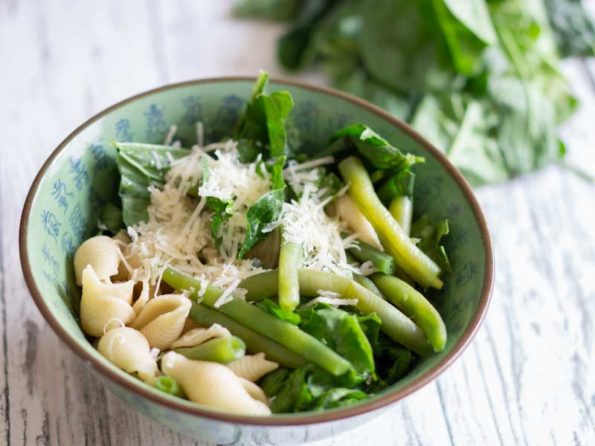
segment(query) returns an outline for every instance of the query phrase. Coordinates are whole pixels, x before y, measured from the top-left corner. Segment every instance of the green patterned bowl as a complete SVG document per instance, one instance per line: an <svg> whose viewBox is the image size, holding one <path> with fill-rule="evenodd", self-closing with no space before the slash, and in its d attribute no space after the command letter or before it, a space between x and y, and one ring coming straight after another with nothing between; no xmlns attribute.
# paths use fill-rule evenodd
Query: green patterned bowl
<svg viewBox="0 0 595 446"><path fill-rule="evenodd" d="M34 180L24 206L20 231L20 253L25 279L35 302L48 323L68 347L88 363L97 376L122 399L138 410L174 429L193 437L226 444L239 443L272 444L312 440L354 427L433 380L453 362L473 337L488 307L493 277L492 251L486 223L476 200L461 174L432 146L408 126L379 109L357 98L332 90L284 81L271 82L271 89L288 89L294 97L296 105L292 118L301 135L301 144L310 150L319 149L333 131L351 122L365 122L398 147L426 157L426 163L416 167L417 178L415 198L416 212L427 213L434 219L449 217L452 231L445 242L455 272L445 276L445 288L434 296L434 301L448 326L449 340L445 350L422 360L410 374L392 387L361 403L342 409L258 418L217 412L162 393L147 386L114 366L100 355L86 339L81 330L77 316L80 294L74 282L72 257L77 245L94 233L101 204L117 193L117 178L112 141L162 142L171 124L177 124L180 140L188 145L195 141L195 123L202 120L208 141L217 140L233 126L252 87L254 78L225 78L193 81L167 86L138 95L117 104L91 118L68 136L49 157Z"/></svg>

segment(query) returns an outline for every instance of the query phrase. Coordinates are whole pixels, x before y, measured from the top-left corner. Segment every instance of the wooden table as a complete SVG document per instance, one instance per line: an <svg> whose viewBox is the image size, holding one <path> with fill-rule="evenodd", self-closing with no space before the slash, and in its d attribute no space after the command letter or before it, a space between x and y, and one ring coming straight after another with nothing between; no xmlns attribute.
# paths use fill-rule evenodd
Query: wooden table
<svg viewBox="0 0 595 446"><path fill-rule="evenodd" d="M35 173L53 148L82 121L116 101L146 89L179 80L229 74L255 74L260 67L279 75L274 59L274 40L281 30L277 25L236 21L228 16L229 0L132 1L0 0L0 333L0 444L49 445L178 445L197 444L132 411L104 388L45 324L29 296L22 277L17 248L19 217L24 198ZM476 191L491 227L496 256L496 281L492 304L482 329L460 359L437 380L359 429L314 444L319 445L457 445L474 444L595 445L595 186L562 167L552 166L539 173ZM595 174L595 69L582 62L571 62L564 66L582 103L581 111L562 129L570 152L569 161Z"/></svg>

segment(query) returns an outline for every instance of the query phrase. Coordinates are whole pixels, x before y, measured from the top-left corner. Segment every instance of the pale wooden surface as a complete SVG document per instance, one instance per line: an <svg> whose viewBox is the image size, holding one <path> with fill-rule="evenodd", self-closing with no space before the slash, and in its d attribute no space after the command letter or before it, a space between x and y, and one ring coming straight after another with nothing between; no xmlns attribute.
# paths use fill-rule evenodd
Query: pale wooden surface
<svg viewBox="0 0 595 446"><path fill-rule="evenodd" d="M109 393L47 327L31 300L22 278L17 251L18 220L25 194L38 168L61 139L90 115L127 96L164 83L199 77L233 74L255 74L260 67L278 75L273 56L278 27L267 24L235 21L228 17L229 0L133 1L0 0L0 334L0 444L47 445L180 445L197 444L132 411ZM551 168L503 185L481 189L477 194L490 222L496 256L496 284L490 312L477 337L458 362L436 381L364 426L314 445L461 445L466 444L595 445L595 186L560 168ZM583 104L580 114L564 128L572 162L595 174L595 70L582 63L568 63L566 69Z"/></svg>

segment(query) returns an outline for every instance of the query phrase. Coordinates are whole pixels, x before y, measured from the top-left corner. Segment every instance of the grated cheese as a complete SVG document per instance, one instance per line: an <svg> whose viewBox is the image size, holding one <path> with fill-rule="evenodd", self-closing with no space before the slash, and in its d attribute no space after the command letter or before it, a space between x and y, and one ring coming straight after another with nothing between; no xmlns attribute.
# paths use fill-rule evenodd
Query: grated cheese
<svg viewBox="0 0 595 446"><path fill-rule="evenodd" d="M204 295L207 286L211 284L223 288L225 296L242 296L241 290L237 290L237 285L245 277L265 270L255 266L253 260L236 260L235 254L244 238L245 218L242 212L236 212L229 221L224 233L223 241L228 255L222 258L214 246L210 227L211 213L206 207L206 196L226 197L234 200L234 211L243 211L269 189L268 180L257 175L253 165L241 165L238 160L234 142L230 141L224 144L217 144L217 159L207 158L212 175L199 193L200 197L198 201L187 196L189 190L203 179L201 161L210 147L195 146L187 157L172 161L164 186L150 186L151 202L148 208L149 221L126 229L131 240L124 253L125 263L132 271L132 279L136 281L148 280L157 293L164 269L169 265L202 281L198 295ZM199 254L206 260L200 261Z"/></svg>
<svg viewBox="0 0 595 446"><path fill-rule="evenodd" d="M304 253L303 267L332 272L338 275L349 277L354 273L362 273L358 268L348 264L345 250L356 245L357 235L341 236L347 231L347 226L338 216L332 217L325 212L324 208L333 197L326 188L318 188L322 173L321 169L303 169L297 164L290 164L284 173L286 180L299 195L298 199L284 204L282 220L284 239L299 244L303 247ZM347 189L343 188L342 193Z"/></svg>
<svg viewBox="0 0 595 446"><path fill-rule="evenodd" d="M237 254L246 236L247 226L246 212L256 201L270 190L270 175L260 157L254 163L244 164L240 162L236 142L231 140L203 146L204 130L200 122L196 129L199 144L193 147L188 156L175 160L170 157L171 165L164 185L149 187L151 202L148 208L148 221L126 229L131 241L124 251L124 262L134 281L148 281L157 294L165 267L171 266L200 280L201 284L197 294L202 297L210 284L224 291L216 303L217 308L232 299L245 297L247 291L237 287L243 278L265 271L250 259L237 260ZM318 187L326 165L334 162L333 156L300 163L291 160L283 173L286 180L299 197L295 200L284 204L281 219L268 225L264 232L270 232L282 223L285 239L301 245L305 251L303 267L325 271L348 277L355 273L368 275L375 271L372 265L349 265L345 250L354 246L358 235L345 235L347 226L340 216L328 216L324 207L334 198L328 189ZM221 224L217 238L221 245L217 250L210 225L213 213L207 206L207 197L213 197L230 203L231 215ZM345 300L327 293L318 297L329 303ZM190 198L187 193L197 185L199 199ZM165 141L171 143L177 129L172 126ZM208 176L203 179L204 163L208 165ZM346 185L338 194L344 194L347 189Z"/></svg>

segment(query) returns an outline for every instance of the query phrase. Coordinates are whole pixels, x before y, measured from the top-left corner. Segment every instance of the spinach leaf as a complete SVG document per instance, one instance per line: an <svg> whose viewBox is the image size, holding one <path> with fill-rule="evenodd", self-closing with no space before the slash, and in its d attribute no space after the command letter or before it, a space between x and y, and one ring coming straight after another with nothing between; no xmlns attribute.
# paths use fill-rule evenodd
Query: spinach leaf
<svg viewBox="0 0 595 446"><path fill-rule="evenodd" d="M437 20L444 35L446 43L451 54L454 65L459 73L471 75L478 70L481 63L481 54L486 46L496 42L496 35L484 0L469 0L462 2L455 0L446 0L442 1L434 1L433 5Z"/></svg>
<svg viewBox="0 0 595 446"><path fill-rule="evenodd" d="M294 70L302 66L311 35L317 24L333 6L336 0L303 0L299 12L295 15L292 29L280 38L278 46L278 54L280 63L287 69Z"/></svg>
<svg viewBox="0 0 595 446"><path fill-rule="evenodd" d="M115 234L124 227L123 226L122 209L114 204L108 202L103 208L100 215L100 221L107 229L110 233Z"/></svg>
<svg viewBox="0 0 595 446"><path fill-rule="evenodd" d="M415 364L416 358L409 350L396 344L383 334L380 334L377 338L373 345L374 347L375 358L377 365L379 379L371 385L369 390L375 392L395 383L406 375Z"/></svg>
<svg viewBox="0 0 595 446"><path fill-rule="evenodd" d="M300 328L320 340L350 362L358 373L365 377L373 376L375 372L375 366L372 348L369 341L360 324L357 316L326 304L319 303L309 308L298 310L301 319Z"/></svg>
<svg viewBox="0 0 595 446"><path fill-rule="evenodd" d="M393 198L397 196L404 196L412 198L413 194L415 175L409 168L404 168L399 171L384 181L377 191L377 195L384 204L388 206Z"/></svg>
<svg viewBox="0 0 595 446"><path fill-rule="evenodd" d="M207 196L205 206L209 209L213 211L213 215L211 217L210 228L213 239L217 248L221 245L222 239L221 228L224 222L230 218L233 214L233 200L223 200L217 197Z"/></svg>
<svg viewBox="0 0 595 446"><path fill-rule="evenodd" d="M290 93L286 91L277 91L267 95L265 91L268 81L268 75L265 71L261 73L254 87L251 98L237 124L233 134L234 139L239 141L243 148L242 153L246 152L250 154L254 152L255 148L267 149L271 157L281 156L285 154L287 144L286 121L293 107L293 99ZM250 151L244 150L252 144ZM247 159L252 160L249 156L243 155Z"/></svg>
<svg viewBox="0 0 595 446"><path fill-rule="evenodd" d="M122 202L122 217L125 225L130 226L148 220L147 208L150 203L150 193L148 189L150 185L161 184L165 183L165 174L169 171L171 159L178 159L191 153L186 149L181 149L168 146L137 143L115 143L117 153L116 160L120 178L119 194Z"/></svg>
<svg viewBox="0 0 595 446"><path fill-rule="evenodd" d="M414 128L423 133L426 138L438 148L442 150L474 186L503 181L509 177L509 173L495 136L499 120L497 113L493 110L488 101L475 100L468 95L458 94L453 95L444 94L440 95L426 95L417 108L411 122Z"/></svg>
<svg viewBox="0 0 595 446"><path fill-rule="evenodd" d="M448 156L474 186L495 182L538 169L560 157L563 145L555 135L556 126L575 113L577 104L559 67L558 49L564 54L595 54L595 27L579 0L546 0L545 5L540 1L502 0L424 0L417 2L402 0L336 0L320 2L316 10L307 2L301 2L291 17L294 33L280 40L280 59L294 68L304 68L315 64L322 67L335 86L372 101L399 117L413 123L416 128ZM326 153L339 153L350 148L344 138L327 149ZM288 40L298 50L289 52Z"/></svg>
<svg viewBox="0 0 595 446"><path fill-rule="evenodd" d="M349 405L364 399L368 396L366 392L357 388L341 387L334 377L323 370L312 364L307 364L292 371L285 369L279 369L265 376L260 384L265 393L271 400L271 410L275 413L287 413L311 410L319 410Z"/></svg>
<svg viewBox="0 0 595 446"><path fill-rule="evenodd" d="M259 308L281 320L292 324L297 325L301 323L301 317L295 312L283 309L278 305L274 302L266 298L256 304Z"/></svg>
<svg viewBox="0 0 595 446"><path fill-rule="evenodd" d="M428 216L424 215L412 224L411 229L411 237L419 239L417 246L438 264L443 271L451 272L452 268L444 247L441 243L443 237L449 234L449 227L447 218L432 225Z"/></svg>
<svg viewBox="0 0 595 446"><path fill-rule="evenodd" d="M592 18L585 8L581 0L544 0L545 5L549 21L553 30L556 43L562 57L578 56L583 57L595 56L595 26Z"/></svg>
<svg viewBox="0 0 595 446"><path fill-rule="evenodd" d="M341 144L344 144L346 148L351 148L355 149L375 168L383 170L399 170L424 161L422 157L415 156L410 153L405 154L395 147L369 127L360 123L347 126L335 133L331 138L331 142L335 148L342 149Z"/></svg>
<svg viewBox="0 0 595 446"><path fill-rule="evenodd" d="M237 16L244 17L259 17L274 20L288 20L294 17L299 10L300 0L245 0L236 3L234 6L234 12Z"/></svg>
<svg viewBox="0 0 595 446"><path fill-rule="evenodd" d="M285 157L279 157L271 164L267 164L267 168L271 176L271 190L256 201L248 210L246 215L247 221L247 231L246 236L238 254L238 258L244 258L249 251L256 245L267 237L268 232L264 232L281 217L283 205L285 198L285 183L283 177L283 167L285 163Z"/></svg>

